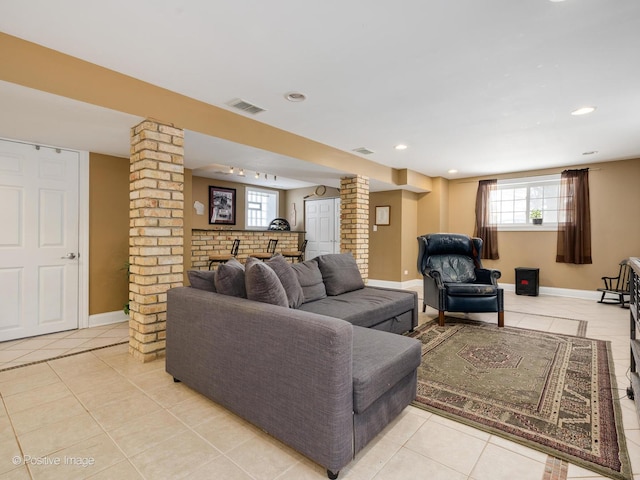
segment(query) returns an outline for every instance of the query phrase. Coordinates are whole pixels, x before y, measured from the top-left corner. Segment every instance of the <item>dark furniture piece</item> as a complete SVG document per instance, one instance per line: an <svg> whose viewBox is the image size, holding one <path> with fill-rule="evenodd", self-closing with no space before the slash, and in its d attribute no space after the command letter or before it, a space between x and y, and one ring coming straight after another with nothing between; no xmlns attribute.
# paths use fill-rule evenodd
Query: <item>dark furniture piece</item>
<svg viewBox="0 0 640 480"><path fill-rule="evenodd" d="M631 269L630 276L630 299L629 303L630 311L630 342L631 348L630 371L630 376L631 386L627 389L627 394L629 398L634 400L637 414L640 420L640 374L638 370L640 363L640 337L637 336L640 329L640 258L633 257L627 262Z"/></svg>
<svg viewBox="0 0 640 480"><path fill-rule="evenodd" d="M538 296L539 292L539 268L517 267L515 270L515 281L516 279L515 293L519 295Z"/></svg>
<svg viewBox="0 0 640 480"><path fill-rule="evenodd" d="M286 219L282 218L276 218L270 222L269 227L268 225L268 230L273 231L289 231L291 230L289 222Z"/></svg>
<svg viewBox="0 0 640 480"><path fill-rule="evenodd" d="M618 304L622 307L628 306L628 297L630 296L630 275L631 269L629 263L629 259L623 259L619 264L619 269L618 276L614 277L603 276L604 287L596 289L603 294L598 302L601 303Z"/></svg>
<svg viewBox="0 0 640 480"><path fill-rule="evenodd" d="M209 265L208 267L210 271L212 266L215 263L224 263L233 258L237 256L240 244L240 240L236 238L233 242L230 253L217 254L213 254L209 255Z"/></svg>
<svg viewBox="0 0 640 480"><path fill-rule="evenodd" d="M259 252L251 253L250 256L257 258L261 260L265 260L271 258L275 252L276 247L279 239L270 239L267 248L265 252Z"/></svg>
<svg viewBox="0 0 640 480"><path fill-rule="evenodd" d="M499 287L497 281L501 275L499 270L483 268L480 257L482 249L482 239L461 234L443 233L435 233L418 236L419 250L417 268L423 275L423 313L428 305L438 310L439 326L445 326L445 312L498 312L498 327L504 327L504 304L503 289Z"/></svg>
<svg viewBox="0 0 640 480"><path fill-rule="evenodd" d="M282 251L281 253L284 257L292 260L293 263L296 260L301 263L304 259L304 255L306 248L307 242L306 238L300 246L298 250L286 251Z"/></svg>

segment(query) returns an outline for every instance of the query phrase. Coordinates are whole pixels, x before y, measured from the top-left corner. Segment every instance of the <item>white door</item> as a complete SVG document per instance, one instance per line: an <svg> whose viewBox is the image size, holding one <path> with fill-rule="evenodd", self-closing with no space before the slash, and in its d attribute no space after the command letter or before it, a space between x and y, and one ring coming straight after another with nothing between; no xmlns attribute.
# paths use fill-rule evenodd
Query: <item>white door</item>
<svg viewBox="0 0 640 480"><path fill-rule="evenodd" d="M331 253L339 253L340 249L340 199L307 200L305 203L305 225L307 244L305 259L310 259L320 255Z"/></svg>
<svg viewBox="0 0 640 480"><path fill-rule="evenodd" d="M0 341L32 336L78 328L79 262L79 226L78 221L79 153L0 140Z"/></svg>

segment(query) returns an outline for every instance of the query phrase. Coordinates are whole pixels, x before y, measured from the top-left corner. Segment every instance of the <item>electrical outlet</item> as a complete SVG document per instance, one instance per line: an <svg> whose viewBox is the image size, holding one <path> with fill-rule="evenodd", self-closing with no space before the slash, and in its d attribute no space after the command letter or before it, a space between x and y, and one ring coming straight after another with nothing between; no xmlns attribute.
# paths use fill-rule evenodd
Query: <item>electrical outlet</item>
<svg viewBox="0 0 640 480"><path fill-rule="evenodd" d="M404 270L404 275L408 275L409 271L408 273L408 270Z"/></svg>

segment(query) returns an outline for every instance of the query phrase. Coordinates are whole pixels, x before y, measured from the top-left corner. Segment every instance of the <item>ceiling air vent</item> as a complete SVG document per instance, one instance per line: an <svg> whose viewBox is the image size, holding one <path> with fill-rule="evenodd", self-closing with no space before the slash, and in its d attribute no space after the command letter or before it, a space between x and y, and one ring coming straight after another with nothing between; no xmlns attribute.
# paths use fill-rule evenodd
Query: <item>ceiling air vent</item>
<svg viewBox="0 0 640 480"><path fill-rule="evenodd" d="M369 155L374 153L374 152L364 147L360 147L360 148L353 149L352 151L365 155Z"/></svg>
<svg viewBox="0 0 640 480"><path fill-rule="evenodd" d="M265 111L265 109L261 108L246 101L241 99L235 99L228 102L227 101L227 105L243 111L243 112L248 113L254 115Z"/></svg>

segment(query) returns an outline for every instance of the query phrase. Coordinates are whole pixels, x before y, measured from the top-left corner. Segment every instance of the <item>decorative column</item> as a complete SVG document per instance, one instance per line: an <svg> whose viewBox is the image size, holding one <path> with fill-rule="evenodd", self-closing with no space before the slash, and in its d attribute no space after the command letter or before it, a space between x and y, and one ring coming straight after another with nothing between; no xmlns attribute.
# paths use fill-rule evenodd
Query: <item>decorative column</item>
<svg viewBox="0 0 640 480"><path fill-rule="evenodd" d="M362 176L341 178L340 196L341 200L341 252L351 252L355 259L364 281L368 278L369 238L369 178Z"/></svg>
<svg viewBox="0 0 640 480"><path fill-rule="evenodd" d="M166 339L166 291L170 288L183 285L183 254L184 230L183 226L184 200L183 190L184 182L184 139L183 130L148 119L131 129L130 186L130 254L129 307L130 311L129 332L129 353L144 363L164 355Z"/></svg>

